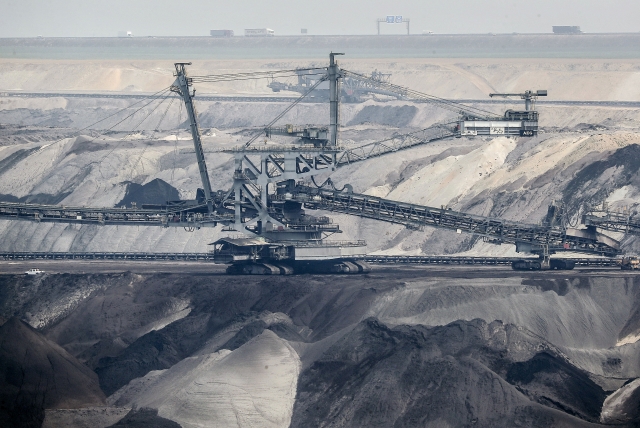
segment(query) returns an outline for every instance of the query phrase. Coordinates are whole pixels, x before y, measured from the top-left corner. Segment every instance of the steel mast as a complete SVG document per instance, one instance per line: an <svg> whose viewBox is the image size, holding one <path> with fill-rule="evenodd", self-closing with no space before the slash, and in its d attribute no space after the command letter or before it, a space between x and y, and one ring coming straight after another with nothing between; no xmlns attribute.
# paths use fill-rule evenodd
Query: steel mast
<svg viewBox="0 0 640 428"><path fill-rule="evenodd" d="M339 80L342 76L341 71L335 59L335 55L344 55L344 53L336 53L330 52L330 64L328 70L328 74L330 85L329 99L330 103L330 115L329 138L329 145L333 148L337 147L338 137L339 115L339 99L340 95Z"/></svg>
<svg viewBox="0 0 640 428"><path fill-rule="evenodd" d="M197 115L195 107L193 103L193 96L195 96L195 88L192 95L189 92L189 87L192 83L191 79L187 77L185 65L191 65L191 62L187 63L175 63L176 75L177 78L171 88L172 91L178 93L183 98L190 123L190 128L192 136L200 174L204 192L204 196L209 214L213 212L213 203L211 195L212 191L208 172L206 166L199 127L197 121Z"/></svg>

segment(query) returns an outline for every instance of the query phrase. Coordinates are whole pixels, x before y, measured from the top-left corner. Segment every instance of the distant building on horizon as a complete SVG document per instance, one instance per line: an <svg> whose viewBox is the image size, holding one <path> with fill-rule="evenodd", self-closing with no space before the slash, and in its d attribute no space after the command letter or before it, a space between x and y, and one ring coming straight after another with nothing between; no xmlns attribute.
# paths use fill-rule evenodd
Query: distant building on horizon
<svg viewBox="0 0 640 428"><path fill-rule="evenodd" d="M553 33L556 34L582 34L582 31L580 30L580 26L552 26Z"/></svg>
<svg viewBox="0 0 640 428"><path fill-rule="evenodd" d="M210 30L210 36L215 37L233 37L234 35L234 31L232 30Z"/></svg>
<svg viewBox="0 0 640 428"><path fill-rule="evenodd" d="M271 37L275 34L274 30L267 28L261 28L257 29L245 29L244 32L245 37Z"/></svg>

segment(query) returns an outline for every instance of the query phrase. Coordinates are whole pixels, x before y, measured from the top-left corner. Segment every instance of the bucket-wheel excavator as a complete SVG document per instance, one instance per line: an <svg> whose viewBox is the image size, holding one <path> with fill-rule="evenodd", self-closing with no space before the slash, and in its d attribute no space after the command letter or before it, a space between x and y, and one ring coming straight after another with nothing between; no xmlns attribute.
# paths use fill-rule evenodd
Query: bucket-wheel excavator
<svg viewBox="0 0 640 428"><path fill-rule="evenodd" d="M402 92L405 97L433 104L461 114L457 121L438 124L420 131L349 149L341 147L338 140L339 122L340 80L346 75L357 75L339 67L335 53L331 53L329 66L322 70L317 84L328 81L330 116L325 139L302 139L294 144L265 145L253 144L255 137L242 146L222 151L234 157L233 183L230 189L214 191L209 180L194 101L193 84L212 77L187 76L187 63L175 63L176 79L170 89L182 98L187 112L202 184L195 201L175 201L162 206L144 206L140 209L127 210L0 203L0 218L92 224L127 224L189 227L193 229L223 225L223 231L240 232L241 236L221 238L212 244L215 262L229 263L228 273L263 274L287 274L295 272L358 273L369 271L369 267L362 259L366 253L366 243L362 241L341 241L328 238L341 230L327 215L312 216L306 210L330 211L404 225L409 228L435 227L482 236L485 241L497 244L514 244L519 252L536 254L540 258L514 262L513 269L571 269L574 265L567 261L551 259L550 255L565 251L611 256L621 253L619 243L591 227L577 229L552 224L536 225L462 213L444 207L436 208L389 200L355 193L347 183L339 191L329 178L318 185L315 180L349 164L439 140L468 134L469 126L473 126L479 136L486 127L490 135L522 135L522 129L537 133L537 121L494 117L493 113L387 83L376 83L391 91ZM267 130L305 95L304 94L268 126ZM501 127L503 132L490 132Z"/></svg>

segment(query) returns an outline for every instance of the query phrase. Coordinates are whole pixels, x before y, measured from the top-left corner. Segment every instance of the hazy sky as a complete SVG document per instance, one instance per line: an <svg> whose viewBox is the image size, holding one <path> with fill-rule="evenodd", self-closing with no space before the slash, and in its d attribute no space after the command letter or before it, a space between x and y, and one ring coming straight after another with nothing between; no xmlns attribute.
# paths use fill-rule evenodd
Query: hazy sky
<svg viewBox="0 0 640 428"><path fill-rule="evenodd" d="M430 29L436 33L472 33L551 32L551 25L579 25L584 32L640 32L640 0L346 0L119 0L0 0L0 37L71 36L116 36L119 31L132 31L135 36L207 36L210 29L233 29L237 35L242 35L245 28L271 27L279 35L299 34L301 28L307 28L310 34L376 34L376 19L389 15L401 15L411 19L411 33L418 34ZM383 33L405 33L404 24L382 26Z"/></svg>

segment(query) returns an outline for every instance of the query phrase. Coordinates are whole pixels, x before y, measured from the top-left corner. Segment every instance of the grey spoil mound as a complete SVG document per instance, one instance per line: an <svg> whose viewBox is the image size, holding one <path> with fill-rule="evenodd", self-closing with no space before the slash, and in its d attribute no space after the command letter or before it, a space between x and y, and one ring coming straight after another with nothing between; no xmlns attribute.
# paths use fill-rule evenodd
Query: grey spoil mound
<svg viewBox="0 0 640 428"><path fill-rule="evenodd" d="M128 428L181 428L181 425L173 421L158 416L158 411L154 409L147 409L146 408L137 410L133 409L122 419L109 427Z"/></svg>
<svg viewBox="0 0 640 428"><path fill-rule="evenodd" d="M488 324L481 320L455 322L444 327L426 328L421 326L389 328L374 319L368 319L326 351L322 357L301 375L291 427L416 426L539 427L562 426L585 426L585 421L597 422L605 394L584 372L573 366L548 344L524 330L497 322ZM552 409L559 409L578 418L569 417Z"/></svg>
<svg viewBox="0 0 640 428"><path fill-rule="evenodd" d="M140 337L114 356L106 356L100 359L95 367L102 389L109 395L135 378L143 376L153 370L166 369L196 352L212 340L223 337L216 346L211 346L211 351L222 349L235 349L261 333L266 327L285 339L299 341L316 341L334 333L349 325L359 321L376 296L376 292L367 287L367 278L363 276L349 280L342 278L332 278L331 284L322 276L307 276L303 285L297 278L264 278L228 277L216 280L209 277L180 277L159 275L148 277L133 286L137 293L142 293L149 302L149 309L140 308L140 315L154 307L153 293L159 299L161 294L150 290L167 287L162 293L174 292L174 298L186 298L192 302L192 309L188 316L172 323L160 330L150 332ZM73 323L65 323L65 336L80 335L83 328ZM87 317L93 313L95 303L89 301L76 310L78 314L85 312ZM110 290L107 294L115 294L125 290L132 291L128 284L123 284ZM398 282L392 280L387 284L378 284L377 289L382 290L398 286ZM265 314L288 314L269 322L263 322ZM338 308L349 301L349 311L343 311Z"/></svg>
<svg viewBox="0 0 640 428"><path fill-rule="evenodd" d="M640 403L640 379L636 379L626 384L620 388L614 393L607 397L604 403L601 414L601 422L612 424L617 424L632 423L636 426L640 426L640 406L637 404Z"/></svg>
<svg viewBox="0 0 640 428"><path fill-rule="evenodd" d="M0 126L0 147L21 144L26 144L36 142L42 142L55 141L64 138L68 138L74 135L76 131L63 128L54 128L38 126L8 125L3 122Z"/></svg>
<svg viewBox="0 0 640 428"><path fill-rule="evenodd" d="M45 418L41 428L60 428L64 427L81 428L104 428L114 424L127 415L131 409L127 408L99 406L101 407L87 407L79 409L49 409L45 411Z"/></svg>
<svg viewBox="0 0 640 428"><path fill-rule="evenodd" d="M606 389L610 394L627 380L638 376L638 343L616 346L620 333L636 311L639 304L635 274L623 272L549 272L547 277L497 268L472 270L443 268L379 267L369 274L358 276L299 275L288 277L231 276L203 273L49 274L35 278L24 275L0 275L0 316L23 314L55 341L95 369L111 404L124 389L134 400L120 405L163 405L175 416L184 396L181 391L199 391L198 415L224 409L226 419L235 403L247 403L243 390L221 384L214 367L246 367L239 354L252 361L256 374L270 375L277 366L262 360L274 344L282 352L285 339L298 354L300 367L292 358L285 358L277 369L290 374L305 370L296 387L307 394L322 382L335 381L336 389L351 381L350 391L362 390L362 402L343 403L345 412L363 411L367 399L376 404L375 387L410 377L397 387L402 398L427 397L435 386L455 404L453 391L467 391L477 405L471 411L478 413L492 393L496 415L507 415L505 421L543 427L546 421L567 421L568 426L597 420ZM376 334L390 337L394 344L386 355L375 341L361 341L362 320L374 316L381 327ZM347 357L336 358L336 348L356 357L364 352L372 357L336 378L325 370L339 370L331 361L349 365ZM435 426L459 426L474 419L456 406L448 421L433 413ZM175 377L185 383L168 399L158 390L136 391L154 383L165 384ZM410 418L409 413L393 416L389 407L371 405L371 415ZM266 377L252 396L269 397L270 378ZM292 409L294 397L309 405L303 392L296 394L294 381L288 395ZM402 368L415 363L427 368L405 373ZM634 395L613 409L633 407ZM196 376L191 384L181 377L182 372ZM244 379L239 385L254 385L255 378ZM212 374L204 384L199 372ZM361 385L348 376L361 374ZM238 380L225 371L226 382ZM390 329L381 324L406 326ZM379 378L388 370L392 378ZM225 405L221 407L217 397L224 397ZM453 322L478 318L485 321ZM314 424L304 416L301 423ZM428 328L453 323L446 328ZM423 412L416 402L414 412ZM327 401L335 398L329 390ZM250 418L261 418L254 411ZM320 378L310 376L312 369ZM196 417L187 413L179 417Z"/></svg>
<svg viewBox="0 0 640 428"><path fill-rule="evenodd" d="M573 212L581 205L588 202L605 200L607 196L617 188L627 185L636 187L640 185L640 175L638 171L640 167L640 145L633 144L614 151L605 159L599 160L585 166L574 174L573 178L567 183L563 191L563 200L568 202L568 208ZM569 176L566 170L562 175Z"/></svg>
<svg viewBox="0 0 640 428"><path fill-rule="evenodd" d="M77 408L85 406L105 405L105 397L98 385L97 376L90 369L79 362L66 351L17 318L12 316L0 329L0 426L39 427L43 420L45 408Z"/></svg>

